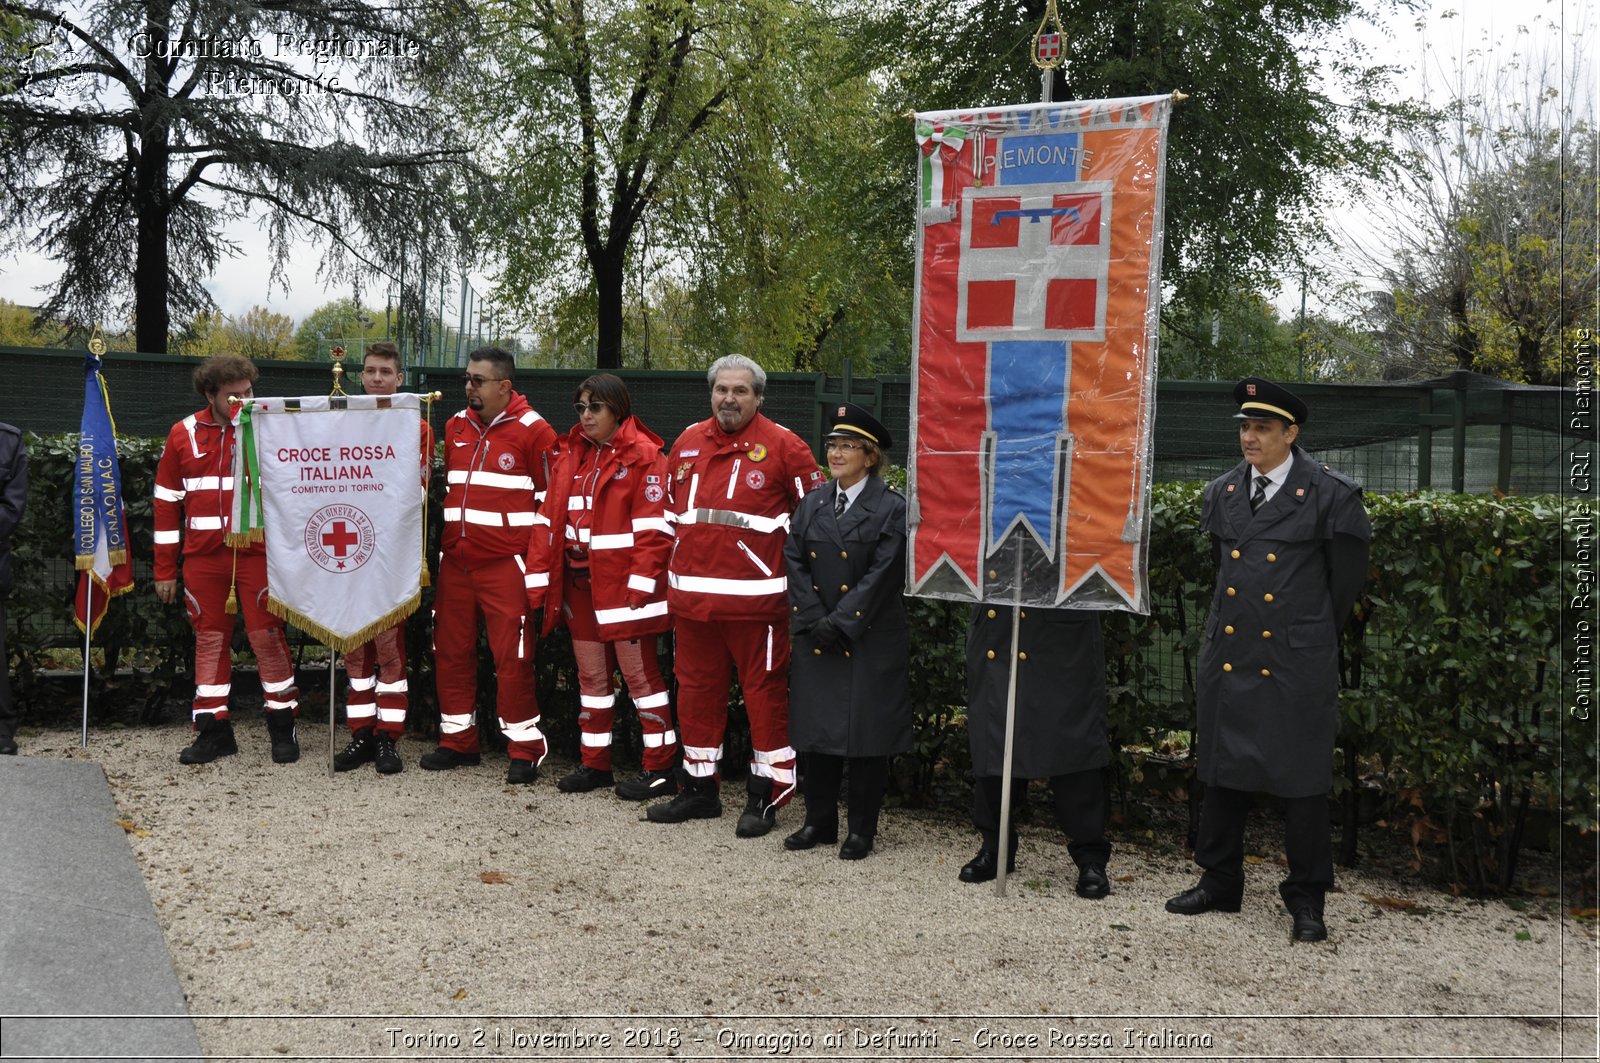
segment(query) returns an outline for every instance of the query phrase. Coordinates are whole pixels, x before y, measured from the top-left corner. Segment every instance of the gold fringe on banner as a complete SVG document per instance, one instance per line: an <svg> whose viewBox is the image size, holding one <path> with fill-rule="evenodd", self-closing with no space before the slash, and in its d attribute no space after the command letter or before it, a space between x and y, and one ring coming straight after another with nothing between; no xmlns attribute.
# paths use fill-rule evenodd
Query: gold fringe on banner
<svg viewBox="0 0 1600 1063"><path fill-rule="evenodd" d="M225 544L235 548L264 542L264 528L258 527L245 532L228 531L225 535Z"/></svg>
<svg viewBox="0 0 1600 1063"><path fill-rule="evenodd" d="M76 571L88 571L93 570L96 560L93 555L75 557L74 567ZM127 562L129 558L127 550L109 551L107 557L108 563L114 567Z"/></svg>
<svg viewBox="0 0 1600 1063"><path fill-rule="evenodd" d="M268 596L267 607L270 612L309 634L325 645L340 653L347 653L372 639L377 635L409 617L421 606L420 590L398 607L349 636L339 636L273 597Z"/></svg>

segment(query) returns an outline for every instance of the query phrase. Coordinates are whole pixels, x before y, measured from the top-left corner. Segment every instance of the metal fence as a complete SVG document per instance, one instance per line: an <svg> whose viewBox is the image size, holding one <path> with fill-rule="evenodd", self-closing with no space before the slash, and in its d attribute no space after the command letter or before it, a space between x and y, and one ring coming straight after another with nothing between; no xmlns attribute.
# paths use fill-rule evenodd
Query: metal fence
<svg viewBox="0 0 1600 1063"><path fill-rule="evenodd" d="M1561 412L1572 394L1559 388L1514 385L1460 371L1434 381L1378 385L1297 385L1312 413L1300 439L1313 453L1373 491L1389 492L1431 487L1474 493L1538 494L1559 492L1575 446L1560 434ZM1208 480L1239 461L1229 383L1162 381L1157 390L1153 481ZM904 375L863 378L818 374L771 373L763 412L816 443L828 408L847 398L873 409L895 437L889 460L903 464L910 417L910 378ZM0 346L0 419L39 434L77 431L81 411L81 352ZM196 359L177 356L113 353L104 369L120 434L163 437L172 424L202 405L189 383ZM710 415L704 372L624 370L640 418L670 443L685 426ZM560 429L567 428L573 390L591 369L518 369L517 387ZM257 394L294 395L327 392L331 381L327 364L263 360ZM410 387L444 393L431 415L436 428L462 404L460 368L416 365L409 372Z"/></svg>

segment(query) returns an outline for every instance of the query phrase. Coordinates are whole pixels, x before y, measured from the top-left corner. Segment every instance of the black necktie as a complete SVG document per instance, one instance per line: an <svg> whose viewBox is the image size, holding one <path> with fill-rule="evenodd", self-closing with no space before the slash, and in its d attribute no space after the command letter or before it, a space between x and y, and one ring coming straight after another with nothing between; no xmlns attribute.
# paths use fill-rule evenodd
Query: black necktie
<svg viewBox="0 0 1600 1063"><path fill-rule="evenodd" d="M836 501L835 512L836 516L842 516L846 508L847 499L843 490L836 490Z"/></svg>
<svg viewBox="0 0 1600 1063"><path fill-rule="evenodd" d="M1250 503L1253 514L1266 502L1266 487L1271 481L1268 475L1257 475L1254 479L1255 490L1251 497Z"/></svg>

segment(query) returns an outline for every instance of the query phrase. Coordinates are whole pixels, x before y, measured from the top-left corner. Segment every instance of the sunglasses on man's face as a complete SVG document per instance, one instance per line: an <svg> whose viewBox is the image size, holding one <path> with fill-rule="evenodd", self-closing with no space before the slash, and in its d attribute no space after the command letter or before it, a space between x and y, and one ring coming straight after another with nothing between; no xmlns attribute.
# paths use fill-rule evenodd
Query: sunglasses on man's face
<svg viewBox="0 0 1600 1063"><path fill-rule="evenodd" d="M587 403L580 402L574 403L574 408L578 416L582 416L586 412L597 415L609 406L606 402L598 400L594 400Z"/></svg>
<svg viewBox="0 0 1600 1063"><path fill-rule="evenodd" d="M488 383L501 381L507 378L488 377L472 374L467 374L462 377L462 382L464 385L476 388L481 388Z"/></svg>

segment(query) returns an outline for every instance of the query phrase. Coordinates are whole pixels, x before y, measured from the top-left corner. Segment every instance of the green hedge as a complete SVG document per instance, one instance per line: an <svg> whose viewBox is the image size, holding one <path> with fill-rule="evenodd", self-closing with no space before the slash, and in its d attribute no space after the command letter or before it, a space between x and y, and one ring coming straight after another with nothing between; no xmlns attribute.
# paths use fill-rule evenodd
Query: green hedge
<svg viewBox="0 0 1600 1063"><path fill-rule="evenodd" d="M1357 797L1375 788L1388 825L1407 833L1418 855L1453 881L1489 888L1510 884L1518 848L1533 830L1593 832L1597 757L1593 729L1562 735L1560 630L1562 523L1555 498L1492 498L1425 493L1368 497L1374 532L1371 579L1344 641L1342 722L1335 789L1354 817ZM1120 785L1182 793L1192 773L1186 734L1193 724L1194 667L1211 591L1210 549L1197 524L1200 484L1160 484L1153 490L1149 584L1152 615L1108 614L1105 622L1110 727ZM12 598L13 650L22 698L43 698L34 673L48 644L70 644L70 506L75 436L30 438L30 509L15 542L17 586ZM895 788L899 801L927 805L964 786L969 766L963 723L965 606L936 600L910 600L912 691L917 718L914 751L896 763ZM160 606L150 589L147 545L142 545L139 589L115 605L97 641L115 660L137 654L133 676L96 675L97 704L150 717L188 699L190 637L180 608ZM576 750L576 682L564 637L560 636L540 648L539 687L546 728L556 749ZM132 540L151 543L151 487L160 441L124 439L122 464ZM424 604L407 628L413 663L414 727L437 727ZM730 764L742 764L748 736L738 712L726 746ZM492 706L493 673L484 653L484 704ZM638 751L636 724L619 740L624 753Z"/></svg>

